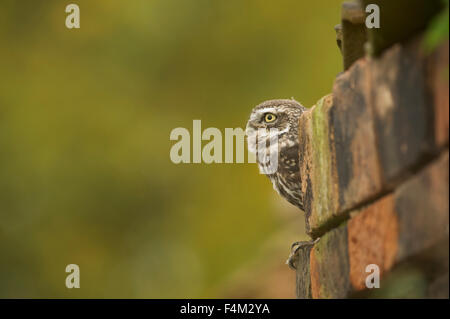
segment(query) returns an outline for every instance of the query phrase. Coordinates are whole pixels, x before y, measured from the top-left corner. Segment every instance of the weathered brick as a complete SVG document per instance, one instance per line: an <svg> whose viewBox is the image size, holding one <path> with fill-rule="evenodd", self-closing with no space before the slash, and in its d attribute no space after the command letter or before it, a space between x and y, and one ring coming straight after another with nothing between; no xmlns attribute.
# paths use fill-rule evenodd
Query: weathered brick
<svg viewBox="0 0 450 319"><path fill-rule="evenodd" d="M378 146L378 150L384 181L391 187L407 175L424 160L433 149L433 140L432 109L430 105L430 99L426 85L424 61L420 48L420 41L414 41L405 46L398 44L385 52L381 58L373 61L372 66L372 79L371 96L374 113L374 123Z"/></svg>
<svg viewBox="0 0 450 319"><path fill-rule="evenodd" d="M358 60L349 71L342 74L336 79L333 89L333 107L329 110L331 146L333 150L338 187L338 202L337 213L342 213L378 195L383 189L374 130L372 110L368 98L371 85L370 80L370 64L363 60Z"/></svg>
<svg viewBox="0 0 450 319"><path fill-rule="evenodd" d="M299 139L300 147L299 151L300 161L300 168L303 198L305 210L306 226L307 232L314 236L318 234L320 230L325 227L328 222L332 221L337 209L337 183L332 151L329 138L329 119L328 114L333 102L332 94L319 100L317 104L310 110L302 115L299 121Z"/></svg>
<svg viewBox="0 0 450 319"><path fill-rule="evenodd" d="M359 2L345 2L342 4L341 17L342 22L341 25L341 48L343 59L344 70L346 70L356 61L365 55L364 44L367 39L366 32L366 28L364 24L365 18L365 13Z"/></svg>
<svg viewBox="0 0 450 319"><path fill-rule="evenodd" d="M412 265L432 284L441 277L448 273L448 218L449 214L448 193L448 171L449 159L447 151L440 158L430 164L398 188L395 192L380 199L356 213L348 222L348 250L350 270L350 279L354 290L363 290L365 286L365 267L370 264L378 265L382 275L390 270L397 264L403 264Z"/></svg>
<svg viewBox="0 0 450 319"><path fill-rule="evenodd" d="M318 236L345 219L349 210L377 196L383 189L377 151L375 134L373 128L373 115L368 100L370 84L370 64L364 60L359 60L346 72L342 74L336 79L333 89L333 95L329 95L323 98L309 111L303 114L299 122L300 164L300 170L302 177L302 188L306 217L307 232L313 236Z"/></svg>
<svg viewBox="0 0 450 319"><path fill-rule="evenodd" d="M310 253L312 246L308 245L300 248L297 252L296 273L296 290L297 298L302 299L311 299L312 297L311 285L310 264Z"/></svg>
<svg viewBox="0 0 450 319"><path fill-rule="evenodd" d="M367 276L366 269L367 265L372 264L378 265L381 275L392 268L397 252L398 228L397 217L394 210L394 200L392 194L379 200L365 208L359 213L348 221L348 245L350 269L350 278L352 285L355 290L361 290L365 288L365 281Z"/></svg>
<svg viewBox="0 0 450 319"><path fill-rule="evenodd" d="M433 268L427 272L436 274L440 269L448 267L442 261L448 260L448 249L436 249L448 240L448 218L449 214L448 193L448 169L449 161L448 152L444 152L439 159L430 164L398 188L395 192L380 199L367 207L363 208L348 221L348 249L350 269L350 279L355 290L365 289L365 267L370 264L378 265L382 274L389 270L395 265L409 260L423 268Z"/></svg>
<svg viewBox="0 0 450 319"><path fill-rule="evenodd" d="M307 233L309 230L309 218L312 212L312 206L314 201L314 197L312 183L313 156L312 155L312 112L311 109L303 113L299 120L299 165L301 180L301 187L303 203L305 214L305 226Z"/></svg>
<svg viewBox="0 0 450 319"><path fill-rule="evenodd" d="M352 290L349 275L349 262L347 244L347 225L343 224L322 236L319 242L315 244L311 251L310 260L311 285L312 295L313 298L345 298Z"/></svg>
<svg viewBox="0 0 450 319"><path fill-rule="evenodd" d="M357 291L364 294L367 264L375 264L380 267L384 289L379 290L378 296L444 296L448 288L449 176L448 172L449 160L448 150L436 157L448 144L448 72L443 74L448 66L448 42L427 58L422 52L420 38L405 45L396 44L376 60L358 60L344 73L337 77L333 89L333 94L323 98L300 118L300 164L307 230L314 237L322 236L320 240L309 252L309 258L302 252L301 264L297 269L297 295L304 298L345 298Z"/></svg>
<svg viewBox="0 0 450 319"><path fill-rule="evenodd" d="M364 207L352 211L348 221L324 234L311 250L308 258L303 250L297 270L297 294L304 298L345 298L365 289L366 267L370 264L378 264L381 274L381 284L385 289L371 297L396 296L418 296L415 284L406 290L401 287L401 281L385 278L392 270L397 269L397 276L401 277L403 266L412 267L420 276L420 293L424 296L445 295L441 278L448 278L448 230L449 204L448 200L449 184L449 155L448 150L404 183L394 192L387 195ZM444 282L444 288L449 285Z"/></svg>
<svg viewBox="0 0 450 319"><path fill-rule="evenodd" d="M428 58L429 72L429 85L433 99L434 113L434 130L435 140L438 147L441 147L448 144L449 134L449 43L448 40L443 44Z"/></svg>
<svg viewBox="0 0 450 319"><path fill-rule="evenodd" d="M399 187L395 192L395 210L398 216L399 236L397 260L400 261L417 254L442 240L448 240L449 220L449 155L447 151L419 173Z"/></svg>
<svg viewBox="0 0 450 319"><path fill-rule="evenodd" d="M352 297L363 298L448 298L449 286L448 278L449 264L448 254L449 248L448 237L447 240L442 241L432 247L425 250L419 254L398 263L387 273L381 277L379 289L371 289L361 290L352 295Z"/></svg>

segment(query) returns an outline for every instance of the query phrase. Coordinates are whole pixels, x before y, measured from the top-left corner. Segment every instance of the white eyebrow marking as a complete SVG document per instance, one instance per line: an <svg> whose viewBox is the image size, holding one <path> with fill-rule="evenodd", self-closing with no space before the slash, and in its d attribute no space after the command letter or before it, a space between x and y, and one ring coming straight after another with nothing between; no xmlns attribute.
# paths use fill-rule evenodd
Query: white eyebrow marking
<svg viewBox="0 0 450 319"><path fill-rule="evenodd" d="M268 108L264 108L256 110L257 113L275 112L276 112L276 109L272 107L266 107Z"/></svg>
<svg viewBox="0 0 450 319"><path fill-rule="evenodd" d="M262 115L260 114L268 112L272 113L276 113L277 111L277 109L273 107L268 107L260 109L259 109L252 113L251 118L251 120L255 120L259 118L259 115Z"/></svg>

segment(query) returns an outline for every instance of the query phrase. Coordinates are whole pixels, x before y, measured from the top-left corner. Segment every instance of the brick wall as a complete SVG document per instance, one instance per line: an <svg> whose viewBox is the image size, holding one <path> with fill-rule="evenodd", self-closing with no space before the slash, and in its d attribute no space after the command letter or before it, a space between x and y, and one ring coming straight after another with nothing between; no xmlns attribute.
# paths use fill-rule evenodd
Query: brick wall
<svg viewBox="0 0 450 319"><path fill-rule="evenodd" d="M315 239L321 237L314 246L306 246L297 252L297 297L302 298L396 297L435 297L448 298L449 222L449 164L448 141L449 124L448 55L448 40L431 54L424 54L422 47L423 33L413 28L414 35L381 49L381 54L354 59L344 58L345 71L336 78L331 95L324 97L300 118L300 160L307 232ZM380 288L366 289L366 266L375 263L381 272ZM348 41L344 23L343 48ZM347 11L342 20L351 20ZM344 4L343 11L349 10Z"/></svg>

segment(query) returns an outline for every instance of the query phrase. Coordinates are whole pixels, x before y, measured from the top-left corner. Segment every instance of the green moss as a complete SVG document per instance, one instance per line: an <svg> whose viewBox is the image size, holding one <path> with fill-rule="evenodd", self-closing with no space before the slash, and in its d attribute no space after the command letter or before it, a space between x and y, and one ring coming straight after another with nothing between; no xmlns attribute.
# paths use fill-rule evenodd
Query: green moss
<svg viewBox="0 0 450 319"><path fill-rule="evenodd" d="M390 273L384 278L382 276L379 289L369 289L355 294L352 298L366 298L375 299L379 298L384 299L395 299L399 298L416 299L426 298L427 294L427 280L425 274L420 269L408 264L405 264L398 267Z"/></svg>
<svg viewBox="0 0 450 319"><path fill-rule="evenodd" d="M314 166L313 179L314 196L313 211L313 227L319 226L327 221L331 215L333 210L332 191L332 183L331 178L332 174L331 159L329 140L329 136L327 110L327 106L325 102L326 96L319 100L314 108L312 115L312 145Z"/></svg>
<svg viewBox="0 0 450 319"><path fill-rule="evenodd" d="M442 1L444 5L444 9L436 16L433 19L430 23L425 34L424 42L423 44L425 48L426 52L430 53L438 47L442 43L446 40L448 40L449 34L449 0Z"/></svg>
<svg viewBox="0 0 450 319"><path fill-rule="evenodd" d="M347 232L346 223L343 223L338 227L328 232L321 237L318 243L315 244L314 249L314 254L319 278L320 290L320 296L323 298L343 298L351 289L349 275L349 267L347 245Z"/></svg>
<svg viewBox="0 0 450 319"><path fill-rule="evenodd" d="M320 240L316 245L315 243L314 249L315 257L317 262L320 263L323 261L323 255L322 255L324 247L326 247L326 243L329 238L329 237L326 233L324 236L320 238Z"/></svg>

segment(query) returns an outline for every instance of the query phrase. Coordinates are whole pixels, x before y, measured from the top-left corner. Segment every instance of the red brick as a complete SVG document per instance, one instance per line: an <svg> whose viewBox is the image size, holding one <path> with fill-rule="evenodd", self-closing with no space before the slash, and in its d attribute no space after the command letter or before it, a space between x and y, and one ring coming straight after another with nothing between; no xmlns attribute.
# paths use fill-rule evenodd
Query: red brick
<svg viewBox="0 0 450 319"><path fill-rule="evenodd" d="M345 223L322 236L319 242L315 244L311 251L310 258L311 288L313 298L346 298L352 290L349 277L349 267L347 245L347 228Z"/></svg>
<svg viewBox="0 0 450 319"><path fill-rule="evenodd" d="M449 154L447 150L438 159L431 163L412 178L400 186L395 192L395 210L398 216L399 232L399 239L397 260L404 260L409 257L418 254L434 245L442 240L448 240L449 218Z"/></svg>
<svg viewBox="0 0 450 319"><path fill-rule="evenodd" d="M379 266L381 275L392 268L397 252L398 228L397 217L394 210L394 200L392 194L377 201L361 211L361 212L349 220L348 225L348 236L350 271L350 279L355 290L361 290L365 288L365 280L368 275L365 270L368 264L375 264Z"/></svg>
<svg viewBox="0 0 450 319"><path fill-rule="evenodd" d="M374 124L378 147L378 153L384 182L391 188L409 176L413 170L425 160L434 151L433 122L433 111L430 107L431 102L426 81L424 57L421 51L421 42L419 38L405 45L397 44L385 52L380 58L373 61L372 66L372 76L371 97L374 113Z"/></svg>
<svg viewBox="0 0 450 319"><path fill-rule="evenodd" d="M338 187L338 205L337 212L341 213L349 210L360 204L365 202L381 193L383 187L381 177L373 120L373 115L369 99L371 84L370 80L371 65L363 59L353 65L348 72L341 75L336 79L333 89L333 107L329 112L330 122L329 126L331 145L335 162L333 167L336 171Z"/></svg>

